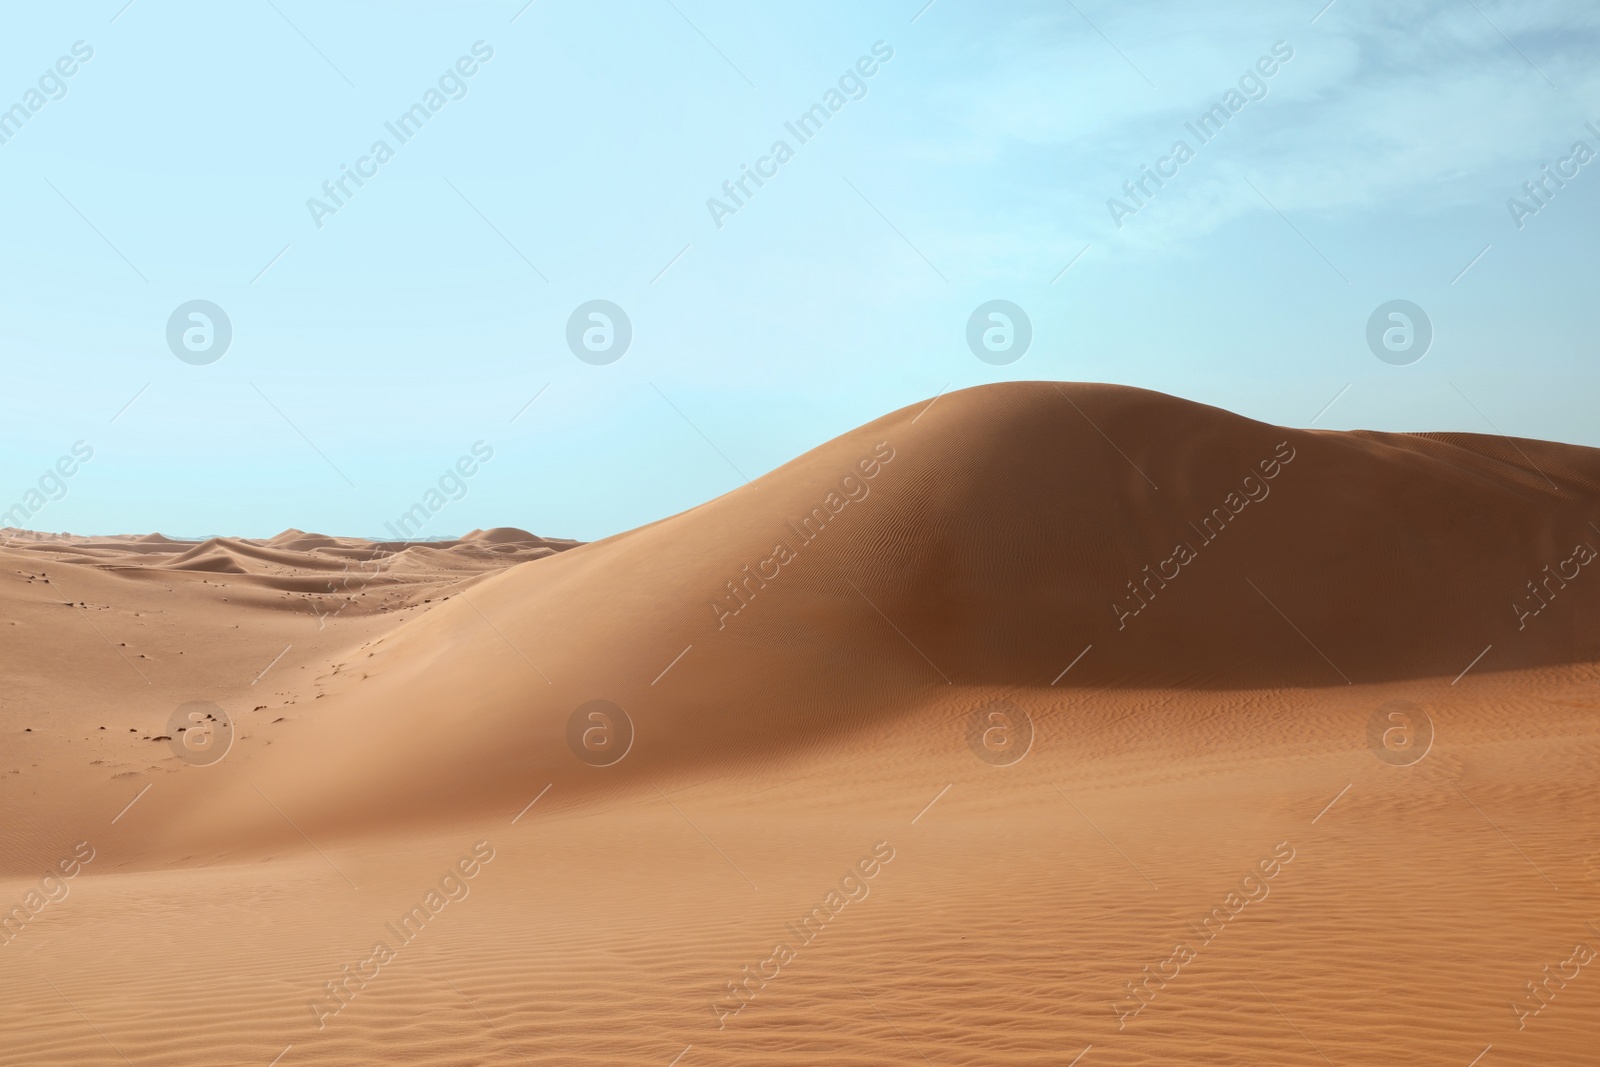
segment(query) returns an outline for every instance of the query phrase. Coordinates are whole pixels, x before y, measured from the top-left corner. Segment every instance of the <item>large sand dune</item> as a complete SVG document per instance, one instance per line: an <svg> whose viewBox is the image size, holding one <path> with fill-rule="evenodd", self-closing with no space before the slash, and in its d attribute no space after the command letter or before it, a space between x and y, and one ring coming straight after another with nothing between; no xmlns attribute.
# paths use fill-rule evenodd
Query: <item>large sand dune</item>
<svg viewBox="0 0 1600 1067"><path fill-rule="evenodd" d="M711 502L640 529L582 546L502 528L408 546L287 531L269 541L13 536L0 551L0 624L6 627L0 905L24 905L1 949L10 1002L0 1062L253 1063L409 1063L1014 1063L1165 1063L1470 1063L1590 1063L1600 988L1575 946L1599 943L1595 706L1600 705L1599 452L1499 437L1294 431L1154 393L1112 386L1024 383L971 389L887 415ZM165 732L175 708L210 701L233 719L232 750L209 767L179 758ZM51 900L39 879L82 843L94 854Z"/></svg>

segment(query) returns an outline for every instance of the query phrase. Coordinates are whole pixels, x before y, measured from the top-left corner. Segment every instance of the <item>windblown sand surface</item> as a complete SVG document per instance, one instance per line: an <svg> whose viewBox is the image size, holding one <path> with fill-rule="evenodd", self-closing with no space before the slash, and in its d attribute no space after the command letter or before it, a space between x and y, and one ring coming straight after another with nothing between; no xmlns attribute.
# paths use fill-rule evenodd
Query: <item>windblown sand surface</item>
<svg viewBox="0 0 1600 1067"><path fill-rule="evenodd" d="M24 1064L1074 1064L1593 1064L1600 1041L1600 727L1599 452L1573 446L1459 434L1404 435L1290 430L1127 387L1030 383L972 389L884 416L715 501L646 527L581 547L504 529L407 547L289 531L268 541L12 536L1 549L0 915L0 1062ZM191 702L211 702L232 721L232 749L210 766L188 757L170 718Z"/></svg>

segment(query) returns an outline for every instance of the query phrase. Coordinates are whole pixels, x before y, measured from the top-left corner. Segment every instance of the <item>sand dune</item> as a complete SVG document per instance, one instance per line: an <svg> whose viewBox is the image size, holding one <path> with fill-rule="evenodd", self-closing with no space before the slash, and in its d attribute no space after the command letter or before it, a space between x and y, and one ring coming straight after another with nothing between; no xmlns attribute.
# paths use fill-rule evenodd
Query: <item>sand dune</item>
<svg viewBox="0 0 1600 1067"><path fill-rule="evenodd" d="M1511 604L1543 567L1567 558L1587 527L1578 494L1594 486L1600 463L1587 449L1544 451L1550 483L1505 459L1505 441L1286 431L1166 397L1124 389L1019 385L945 396L924 420L910 408L836 440L746 487L681 516L493 578L350 655L361 670L329 684L334 706L253 773L303 800L306 829L335 836L356 825L505 809L532 778L559 783L563 796L729 761L780 760L876 719L910 714L945 688L1046 688L1084 647L1095 646L1060 684L1071 690L1326 687L1454 676L1491 644L1477 670L1506 670L1594 660L1598 601L1574 598L1558 621L1519 629ZM563 739L571 711L590 699L613 700L638 720L638 751L604 779L572 760ZM1395 535L1406 516L1441 516L1449 537ZM439 735L442 708L474 727ZM249 839L230 815L217 828L231 843ZM260 832L282 834L283 821L266 811ZM656 676L687 647L667 681Z"/></svg>
<svg viewBox="0 0 1600 1067"><path fill-rule="evenodd" d="M16 744L0 784L12 820L0 833L1 890L18 899L81 840L95 858L10 938L15 1062L166 1062L300 1062L1019 1063L1103 1063L1460 1063L1585 1063L1600 1002L1600 974L1571 977L1575 943L1600 944L1594 901L1600 578L1588 574L1600 539L1600 451L1494 436L1293 431L1140 389L1022 382L958 392L884 416L692 511L588 545L498 527L435 543L373 543L288 530L268 540L16 539L0 551L0 606L9 641L2 729ZM210 700L234 720L232 750L208 767L178 757L167 732L175 708ZM204 1018L173 1018L170 1005L200 998ZM105 929L119 930L119 956L102 959ZM1539 999L1524 985L1566 967ZM1399 721L1419 744L1389 747Z"/></svg>

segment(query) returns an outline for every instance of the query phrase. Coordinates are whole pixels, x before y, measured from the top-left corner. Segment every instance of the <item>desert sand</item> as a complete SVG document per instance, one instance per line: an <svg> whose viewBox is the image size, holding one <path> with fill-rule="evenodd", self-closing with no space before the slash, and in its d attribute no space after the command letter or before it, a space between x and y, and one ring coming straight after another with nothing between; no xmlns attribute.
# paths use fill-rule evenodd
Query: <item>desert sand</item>
<svg viewBox="0 0 1600 1067"><path fill-rule="evenodd" d="M1039 382L967 389L885 415L712 502L587 545L503 529L407 545L287 531L271 540L53 536L6 530L1 550L0 971L0 1064L307 1064L1337 1064L1593 1064L1600 1030L1600 725L1600 450L1486 435L1299 431L1131 387ZM202 702L228 720L189 719L203 743L170 732L176 711Z"/></svg>

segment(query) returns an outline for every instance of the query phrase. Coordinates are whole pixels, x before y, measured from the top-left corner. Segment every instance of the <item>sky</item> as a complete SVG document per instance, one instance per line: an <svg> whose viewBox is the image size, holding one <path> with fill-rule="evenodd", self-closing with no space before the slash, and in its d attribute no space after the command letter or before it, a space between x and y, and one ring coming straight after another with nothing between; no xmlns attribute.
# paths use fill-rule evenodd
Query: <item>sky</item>
<svg viewBox="0 0 1600 1067"><path fill-rule="evenodd" d="M0 305L0 510L22 504L26 528L83 533L268 536L286 528L377 537L446 478L445 501L416 537L503 525L589 541L701 504L865 421L950 390L1014 379L1112 382L1159 390L1286 426L1496 433L1598 445L1593 243L1600 215L1600 14L1590 3L1479 1L1248 3L918 0L773 6L702 0L494 3L101 0L8 7L0 40Z"/></svg>

